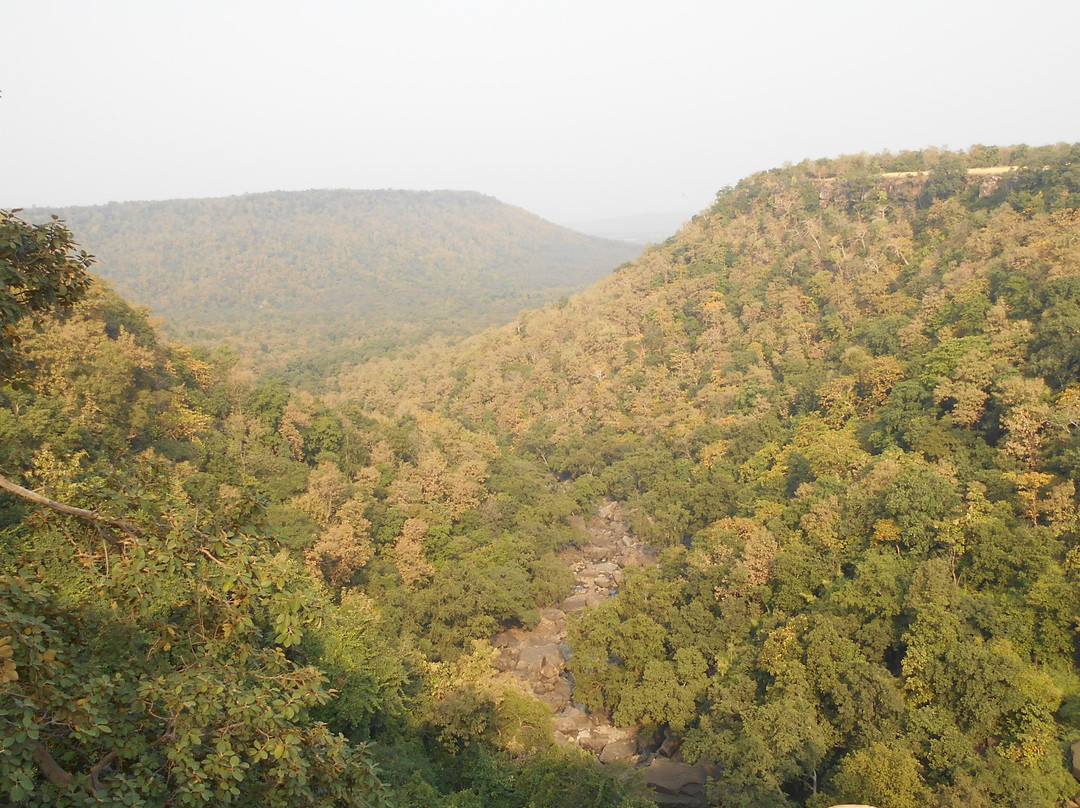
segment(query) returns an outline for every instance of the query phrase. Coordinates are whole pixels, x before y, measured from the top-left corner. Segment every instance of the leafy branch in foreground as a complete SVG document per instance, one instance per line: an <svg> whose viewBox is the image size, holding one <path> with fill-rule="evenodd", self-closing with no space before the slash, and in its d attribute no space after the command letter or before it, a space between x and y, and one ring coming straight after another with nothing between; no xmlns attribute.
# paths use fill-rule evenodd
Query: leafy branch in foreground
<svg viewBox="0 0 1080 808"><path fill-rule="evenodd" d="M149 450L137 455L98 427L127 403L106 388L113 376L100 377L92 399L75 390L71 400L50 409L50 387L87 371L61 337L55 346L41 341L22 387L4 386L4 434L24 444L24 450L4 449L5 462L25 467L19 476L56 495L45 496L4 475L0 480L0 617L0 796L15 805L80 806L108 802L123 805L368 806L384 804L386 794L365 745L352 744L312 717L312 711L332 698L321 671L290 656L306 629L322 620L325 600L299 563L276 551L257 529L258 504L238 491L195 500L182 488L182 467ZM0 377L9 379L24 366L23 321L72 304L89 288L89 256L77 252L61 223L33 227L6 213L0 220ZM115 341L136 354L145 350L121 323ZM66 366L46 378L41 369L48 350ZM174 411L180 398L172 394L141 412ZM38 403L50 414L44 440L37 447ZM127 441L139 434L140 425L132 420Z"/></svg>
<svg viewBox="0 0 1080 808"><path fill-rule="evenodd" d="M298 563L272 551L249 527L250 510L245 503L225 503L199 516L183 494L154 488L153 481L168 478L146 461L130 471L138 497L140 526L36 495L32 499L68 516L38 521L33 542L66 567L59 586L45 554L26 552L16 574L0 576L0 749L0 790L14 801L75 806L103 795L126 804L380 805L384 792L363 745L353 745L311 717L311 710L332 698L320 670L291 660L286 651L300 641L305 626L322 618L323 600ZM123 539L101 527L124 525Z"/></svg>

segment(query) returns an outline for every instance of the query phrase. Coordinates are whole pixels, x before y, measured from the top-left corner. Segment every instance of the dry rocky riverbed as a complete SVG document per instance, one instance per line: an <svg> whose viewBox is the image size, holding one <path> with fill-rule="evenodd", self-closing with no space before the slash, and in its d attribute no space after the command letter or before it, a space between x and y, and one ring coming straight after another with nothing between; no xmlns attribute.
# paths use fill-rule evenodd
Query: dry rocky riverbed
<svg viewBox="0 0 1080 808"><path fill-rule="evenodd" d="M706 806L704 784L709 771L703 765L690 766L681 762L676 742L672 737L639 738L636 728L614 727L603 714L588 714L573 699L573 681L565 666L573 651L567 643L567 615L598 605L618 591L625 567L657 563L655 554L632 537L618 502L608 502L584 525L592 541L583 547L565 550L560 559L575 573L576 587L557 608L542 610L540 623L532 630L510 629L497 634L492 642L498 650L497 667L521 679L524 687L553 708L556 741L565 744L576 744L596 754L603 764L620 760L645 769L645 776L660 806Z"/></svg>

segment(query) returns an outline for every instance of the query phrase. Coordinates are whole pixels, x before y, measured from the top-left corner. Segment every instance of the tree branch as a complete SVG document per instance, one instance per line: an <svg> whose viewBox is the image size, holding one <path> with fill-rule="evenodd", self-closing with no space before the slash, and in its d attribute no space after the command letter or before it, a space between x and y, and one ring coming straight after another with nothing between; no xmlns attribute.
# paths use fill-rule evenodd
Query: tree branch
<svg viewBox="0 0 1080 808"><path fill-rule="evenodd" d="M30 748L33 761L49 781L60 788L67 789L74 783L75 778L58 764L52 757L48 751L40 742L35 740L31 742Z"/></svg>
<svg viewBox="0 0 1080 808"><path fill-rule="evenodd" d="M198 551L214 563L226 570L230 569L228 565L213 555L208 549L200 547Z"/></svg>
<svg viewBox="0 0 1080 808"><path fill-rule="evenodd" d="M40 741L35 740L30 743L30 748L32 759L39 769L52 784L66 790L76 783L76 778L59 765ZM90 770L89 774L81 784L93 795L103 788L97 776L118 757L116 750L109 752Z"/></svg>
<svg viewBox="0 0 1080 808"><path fill-rule="evenodd" d="M134 537L141 537L142 533L139 528L122 519L105 516L96 512L64 504L51 499L16 484L0 474L0 488L10 493L34 503L48 507L61 513L78 517L92 521L98 524L105 524L110 525Z"/></svg>
<svg viewBox="0 0 1080 808"><path fill-rule="evenodd" d="M116 751L114 750L108 753L96 764L92 768L89 773L90 790L96 794L102 787L98 777L99 773L107 767L118 756Z"/></svg>

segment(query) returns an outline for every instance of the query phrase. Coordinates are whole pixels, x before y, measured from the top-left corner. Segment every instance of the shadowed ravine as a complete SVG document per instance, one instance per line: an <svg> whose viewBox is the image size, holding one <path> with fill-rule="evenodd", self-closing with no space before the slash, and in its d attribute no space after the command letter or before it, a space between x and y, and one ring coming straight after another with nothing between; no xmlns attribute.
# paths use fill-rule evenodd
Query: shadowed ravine
<svg viewBox="0 0 1080 808"><path fill-rule="evenodd" d="M555 714L555 740L562 744L575 744L597 755L601 763L620 761L645 769L645 776L660 806L706 806L704 786L710 771L704 766L683 764L676 740L667 733L660 737L639 737L636 727L615 727L604 712L590 713L574 700L572 676L565 666L573 651L567 642L567 615L594 607L616 594L626 567L657 564L656 554L631 534L619 502L606 502L584 527L591 541L582 547L565 549L559 558L575 575L576 585L557 608L542 609L540 622L533 630L509 629L496 635L492 642L499 653L496 662L498 669L516 676L538 698L550 705Z"/></svg>

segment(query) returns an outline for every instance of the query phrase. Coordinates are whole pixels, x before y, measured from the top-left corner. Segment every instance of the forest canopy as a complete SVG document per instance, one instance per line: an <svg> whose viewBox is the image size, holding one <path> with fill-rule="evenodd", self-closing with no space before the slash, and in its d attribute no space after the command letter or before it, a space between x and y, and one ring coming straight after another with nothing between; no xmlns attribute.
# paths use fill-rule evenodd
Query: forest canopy
<svg viewBox="0 0 1080 808"><path fill-rule="evenodd" d="M713 800L724 806L866 802L878 805L1053 805L1076 791L1067 747L1077 740L1077 420L1076 293L1080 259L1080 147L1063 145L855 156L804 163L747 177L670 239L563 306L523 314L512 326L477 337L452 356L432 352L408 362L373 362L341 374L339 399L391 414L421 409L488 431L574 490L625 502L638 535L665 549L660 568L629 577L616 597L578 622L571 638L576 689L587 705L649 732L666 728L682 738L681 756L720 764Z"/></svg>
<svg viewBox="0 0 1080 808"><path fill-rule="evenodd" d="M668 747L684 763L709 763L708 804L724 806L1057 806L1077 792L1068 748L1079 739L1080 523L1080 145L860 155L801 163L747 177L671 237L578 295L524 313L449 350L441 343L347 367L318 395L243 370L232 351L166 343L143 315L98 281L44 317L12 317L20 376L0 386L0 474L21 487L97 515L92 519L0 494L0 789L15 804L90 804L103 796L132 804L540 806L642 806L652 798L626 770L553 743L550 710L495 671L490 640L499 629L531 627L566 595L572 580L558 554L586 542L580 524L605 500L621 503L635 535L657 551L659 564L627 570L616 595L568 620L576 702ZM66 240L60 261L83 260Z"/></svg>
<svg viewBox="0 0 1080 808"><path fill-rule="evenodd" d="M578 234L479 193L446 191L340 190L251 194L228 198L116 203L26 213L32 219L51 213L62 216L97 257L96 272L113 283L125 297L165 317L169 334L200 344L230 344L259 366L317 387L320 375L346 360L357 362L439 336L457 338L512 319L521 309L536 307L587 286L641 250L635 246Z"/></svg>

